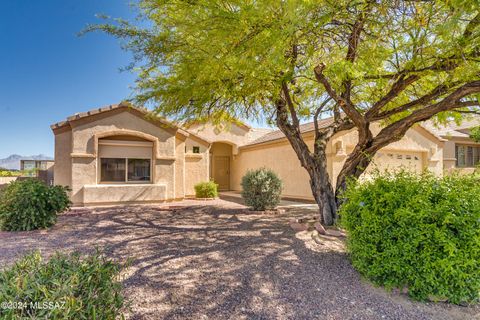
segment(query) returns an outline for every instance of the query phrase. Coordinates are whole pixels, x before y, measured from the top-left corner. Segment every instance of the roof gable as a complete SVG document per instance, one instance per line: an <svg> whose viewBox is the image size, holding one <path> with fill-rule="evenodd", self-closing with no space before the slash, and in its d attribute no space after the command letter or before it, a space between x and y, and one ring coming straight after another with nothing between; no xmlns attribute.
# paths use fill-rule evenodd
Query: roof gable
<svg viewBox="0 0 480 320"><path fill-rule="evenodd" d="M105 107L93 109L86 112L78 113L69 117L65 120L51 125L51 128L55 134L70 130L74 125L84 124L95 121L101 118L109 117L120 112L128 112L165 130L169 131L173 134L179 134L185 137L187 137L191 135L209 144L210 142L196 135L191 133L184 129L165 119L155 116L147 109L134 106L128 103L122 103L118 104L113 104Z"/></svg>

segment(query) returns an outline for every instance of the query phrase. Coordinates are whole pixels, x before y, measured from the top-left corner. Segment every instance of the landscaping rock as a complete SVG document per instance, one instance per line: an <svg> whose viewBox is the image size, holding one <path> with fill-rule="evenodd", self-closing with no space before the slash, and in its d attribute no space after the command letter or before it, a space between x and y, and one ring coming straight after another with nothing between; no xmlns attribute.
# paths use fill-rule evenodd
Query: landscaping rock
<svg viewBox="0 0 480 320"><path fill-rule="evenodd" d="M327 233L325 229L321 223L317 222L315 222L314 227L315 229L319 234L326 235Z"/></svg>
<svg viewBox="0 0 480 320"><path fill-rule="evenodd" d="M297 232L304 231L308 230L308 225L299 223L297 222L290 222L290 226L293 230Z"/></svg>
<svg viewBox="0 0 480 320"><path fill-rule="evenodd" d="M340 231L341 230L329 229L324 230L326 231L326 235L337 237L345 237L345 236L344 232Z"/></svg>

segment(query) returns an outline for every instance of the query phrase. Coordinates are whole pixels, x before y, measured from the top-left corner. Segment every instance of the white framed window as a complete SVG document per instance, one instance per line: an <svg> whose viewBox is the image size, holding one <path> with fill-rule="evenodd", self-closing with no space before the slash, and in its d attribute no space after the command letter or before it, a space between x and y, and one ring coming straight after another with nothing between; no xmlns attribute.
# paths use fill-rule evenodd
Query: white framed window
<svg viewBox="0 0 480 320"><path fill-rule="evenodd" d="M98 174L98 183L114 183L119 184L149 183L152 181L153 169L152 165L153 147L153 143L148 141L123 140L101 139L99 143Z"/></svg>
<svg viewBox="0 0 480 320"><path fill-rule="evenodd" d="M116 158L100 158L100 183L145 183L151 181L151 160L149 159Z"/></svg>
<svg viewBox="0 0 480 320"><path fill-rule="evenodd" d="M459 167L473 167L479 164L480 162L480 146L458 145L456 145L455 148L456 166Z"/></svg>

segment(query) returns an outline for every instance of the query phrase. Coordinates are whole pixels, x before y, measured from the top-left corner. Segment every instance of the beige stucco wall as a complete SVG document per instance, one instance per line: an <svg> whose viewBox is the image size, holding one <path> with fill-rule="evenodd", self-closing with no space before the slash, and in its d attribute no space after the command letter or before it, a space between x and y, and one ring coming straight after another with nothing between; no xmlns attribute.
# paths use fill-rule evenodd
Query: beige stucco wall
<svg viewBox="0 0 480 320"><path fill-rule="evenodd" d="M188 127L189 131L194 133L211 142L227 142L233 145L239 146L247 143L251 138L251 132L248 127L241 126L234 124L230 123L224 125L216 126L209 124L193 124Z"/></svg>
<svg viewBox="0 0 480 320"><path fill-rule="evenodd" d="M185 159L185 196L192 196L195 194L194 185L198 183L203 182L209 181L209 145L204 142L188 137L185 142L187 152L186 152L184 157ZM198 146L200 150L200 153L193 153L193 146Z"/></svg>
<svg viewBox="0 0 480 320"><path fill-rule="evenodd" d="M12 182L17 180L18 177L0 177L0 190L8 186L8 184Z"/></svg>
<svg viewBox="0 0 480 320"><path fill-rule="evenodd" d="M269 168L276 172L284 183L283 196L287 196L301 198L312 198L309 183L309 176L305 169L301 167L300 162L292 148L288 142L282 141L271 144L258 146L253 148L240 149L239 155L234 156L231 165L231 189L241 191L241 179L248 170L257 169L263 167ZM312 139L309 144L312 145Z"/></svg>
<svg viewBox="0 0 480 320"><path fill-rule="evenodd" d="M312 199L308 175L305 169L301 167L299 160L289 143L285 139L260 145L240 148L239 153L232 162L232 188L240 191L240 180L247 170L262 167L268 167L275 171L284 182L283 196ZM398 169L402 165L408 170L428 170L438 175L442 175L443 149L443 143L420 128L412 128L402 139L380 150L373 160L374 166L378 162L377 169ZM356 131L352 131L333 137L327 147L327 165L330 177L334 185L348 153L352 151L357 141ZM311 133L306 133L303 137L312 151L313 137ZM389 165L385 166L382 158L390 154L396 155L388 161ZM412 158L412 165L406 160L407 155ZM418 156L419 163L413 163L414 156ZM375 126L372 130L376 134L380 128ZM366 173L365 178L373 169L369 167ZM395 157L402 155L402 161Z"/></svg>
<svg viewBox="0 0 480 320"><path fill-rule="evenodd" d="M73 125L72 135L73 147L73 153L81 156L72 156L72 201L75 203L83 203L83 185L96 185L98 182L97 172L98 160L97 156L96 135L133 131L143 134L147 134L159 140L154 147L153 153L154 155L152 170L152 183L164 186L167 200L175 198L175 169L174 165L175 161L175 135L129 112L125 111L120 113L112 112L110 116L102 118L98 120ZM96 202L107 202L110 200L115 201L101 188L97 190L96 196L100 199L93 200ZM95 193L92 189L87 200L91 201ZM156 199L142 199L142 201L155 200ZM82 155L91 155L89 158Z"/></svg>
<svg viewBox="0 0 480 320"><path fill-rule="evenodd" d="M106 190L104 185L100 188L94 188L99 185L98 164L98 138L113 135L127 135L134 134L149 140L154 140L152 167L152 180L151 184L160 186L166 195L158 196L158 188L145 188L143 195L139 197L139 201L151 201L183 197L183 183L178 183L180 189L176 192L176 170L179 175L178 180L183 181L183 163L184 143L176 141L175 132L158 126L127 111L111 111L106 117L103 113L102 116L71 122L72 130L56 135L56 145L55 184L66 184L72 188L71 199L75 206L92 203L106 203L119 201L114 194ZM126 185L125 188L113 189L118 191L131 189L139 190L138 187ZM84 191L84 186L88 186L88 195ZM180 152L180 161L177 157L177 151Z"/></svg>
<svg viewBox="0 0 480 320"><path fill-rule="evenodd" d="M120 185L85 185L82 190L84 204L92 205L96 205L116 203L126 203L137 202L144 203L168 200L166 194L167 186L160 184L137 184L127 185L124 184Z"/></svg>
<svg viewBox="0 0 480 320"><path fill-rule="evenodd" d="M71 131L65 130L55 132L55 184L68 185L72 189L71 198L75 205L138 201L145 202L176 199L194 194L194 185L199 182L208 181L212 174L212 160L217 156L228 156L230 160L230 190L240 190L240 180L247 170L265 167L273 169L284 182L283 196L312 199L308 175L286 139L250 146L240 147L252 138L248 127L233 125L222 130L210 125L195 125L189 129L203 138L192 135L176 134L174 129L161 127L125 110L114 110L84 119L70 121ZM120 186L100 184L98 166L98 139L107 137L111 135L132 135L153 142L152 155L152 180L150 184L140 185L124 185ZM443 172L444 157L452 152L452 145L440 141L423 128L412 128L402 139L379 151L365 175L367 178L373 167L392 169L404 165L418 171L426 169L440 176ZM334 183L348 154L357 142L357 133L353 130L334 137L329 143L327 149L327 164L329 174ZM313 145L313 133L304 133L304 139L311 149ZM198 146L201 151L197 154L193 153L193 146ZM381 128L377 126L373 126L372 131L376 134Z"/></svg>
<svg viewBox="0 0 480 320"><path fill-rule="evenodd" d="M451 140L445 142L444 147L444 156L443 154L444 169L448 171L455 168L456 164L455 147L455 142Z"/></svg>
<svg viewBox="0 0 480 320"><path fill-rule="evenodd" d="M55 141L56 156L55 173L55 184L67 185L72 189L71 198L74 205L87 205L132 202L147 202L179 199L184 198L185 194L194 194L193 187L197 182L208 181L209 163L209 143L193 135L176 133L176 129L157 126L143 118L126 110L114 110L83 119L70 121L71 131L56 132ZM98 140L114 136L131 136L153 142L152 153L152 182L144 184L113 184L99 183L99 151ZM104 148L102 144L102 152L108 150L117 154L119 146ZM199 146L200 154L193 154L192 150L193 146ZM133 147L124 147L129 150Z"/></svg>
<svg viewBox="0 0 480 320"><path fill-rule="evenodd" d="M180 199L184 197L185 193L185 137L176 137L175 141L176 143L176 150L175 173L175 198Z"/></svg>
<svg viewBox="0 0 480 320"><path fill-rule="evenodd" d="M54 167L54 185L61 185L71 187L71 171L72 167L70 154L72 149L72 132L70 130L63 132L55 134L55 153L54 157L55 162Z"/></svg>
<svg viewBox="0 0 480 320"><path fill-rule="evenodd" d="M420 127L416 127L409 130L401 140L392 143L380 150L374 158L366 173L369 174L375 168L381 171L386 170L392 170L401 168L410 169L420 167L420 170L426 169L435 174L441 176L443 172L443 143L429 133L424 129ZM337 161L334 162L333 176L337 176L341 169L347 154L352 151L358 140L356 130L352 130L347 133L333 138L332 145L341 145L343 149L342 152L337 152ZM419 156L421 164L405 161L405 156ZM389 154L401 155L403 160L395 159L385 161L382 157ZM382 128L377 124L373 124L371 130L375 136ZM343 152L344 156L340 156Z"/></svg>

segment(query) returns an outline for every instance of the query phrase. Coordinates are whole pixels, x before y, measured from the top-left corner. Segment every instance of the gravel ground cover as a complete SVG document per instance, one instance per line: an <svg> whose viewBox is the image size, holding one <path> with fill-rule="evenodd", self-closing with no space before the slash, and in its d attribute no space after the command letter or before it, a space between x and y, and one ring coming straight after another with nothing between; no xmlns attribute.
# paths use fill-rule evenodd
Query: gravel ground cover
<svg viewBox="0 0 480 320"><path fill-rule="evenodd" d="M129 319L382 319L480 319L480 306L461 307L452 305L414 302L399 293L388 293L365 282L351 266L345 253L342 240L332 237L313 237L308 231L296 232L289 227L289 220L310 214L303 209L292 209L276 216L249 212L242 205L220 200L199 202L194 200L156 206L134 206L75 209L61 216L57 225L50 230L10 233L0 231L0 268L13 262L16 257L30 250L40 249L46 257L56 250L70 251L74 250L89 251L98 246L105 248L108 255L117 259L132 259L130 268L126 270L123 282L125 295L130 302L130 311L126 311Z"/></svg>

